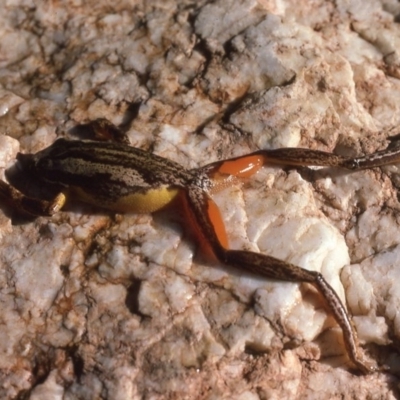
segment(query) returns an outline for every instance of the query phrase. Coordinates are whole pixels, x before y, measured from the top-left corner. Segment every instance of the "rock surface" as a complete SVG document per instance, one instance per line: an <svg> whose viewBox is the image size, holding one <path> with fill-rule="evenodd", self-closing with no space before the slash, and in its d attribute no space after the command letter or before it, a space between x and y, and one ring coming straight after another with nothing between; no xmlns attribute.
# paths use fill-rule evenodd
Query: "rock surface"
<svg viewBox="0 0 400 400"><path fill-rule="evenodd" d="M266 399L286 398L329 399L397 398L400 369L398 346L400 335L400 295L399 168L395 165L352 173L336 169L292 169L267 166L257 175L219 193L216 198L227 225L231 247L259 251L322 273L348 305L364 348L371 357L392 370L363 377L350 369L341 338L341 332L316 293L305 284L270 281L219 265L201 255L185 226L185 217L172 208L153 215L115 215L72 202L55 217L23 221L3 205L0 214L0 397L40 399ZM388 137L397 134L400 120L400 4L394 0L298 1L283 0L151 1L118 1L116 7L105 1L34 2L17 0L3 4L0 13L0 173L14 164L16 152L35 152L51 144L59 136L72 137L74 126L103 117L126 129L132 144L192 168L262 148L307 147L349 156L368 153L387 147Z"/></svg>

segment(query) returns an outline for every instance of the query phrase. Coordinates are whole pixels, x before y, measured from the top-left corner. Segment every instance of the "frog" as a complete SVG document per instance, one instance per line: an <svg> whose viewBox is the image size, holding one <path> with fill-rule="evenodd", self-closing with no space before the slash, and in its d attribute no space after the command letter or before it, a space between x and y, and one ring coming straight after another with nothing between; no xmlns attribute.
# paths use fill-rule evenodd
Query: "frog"
<svg viewBox="0 0 400 400"><path fill-rule="evenodd" d="M300 167L314 166L340 168L351 171L377 167L400 162L400 148L390 148L360 157L347 157L323 151L303 148L290 148L264 149L237 157L216 161L194 169L187 169L175 162L148 151L130 145L127 135L106 119L97 119L87 124L94 135L94 140L75 140L60 138L46 148L33 154L18 153L16 157L21 169L40 183L54 185L60 190L51 200L28 196L4 180L0 180L0 197L19 211L30 215L50 217L61 210L68 199L74 199L118 213L152 213L179 201L202 241L220 263L270 279L311 284L323 298L328 312L333 316L342 331L344 345L352 366L363 373L368 373L384 368L367 359L360 346L356 330L347 309L336 292L320 272L311 271L275 257L251 251L230 249L228 237L221 213L213 199L213 194L242 178L248 178L255 174L265 165Z"/></svg>

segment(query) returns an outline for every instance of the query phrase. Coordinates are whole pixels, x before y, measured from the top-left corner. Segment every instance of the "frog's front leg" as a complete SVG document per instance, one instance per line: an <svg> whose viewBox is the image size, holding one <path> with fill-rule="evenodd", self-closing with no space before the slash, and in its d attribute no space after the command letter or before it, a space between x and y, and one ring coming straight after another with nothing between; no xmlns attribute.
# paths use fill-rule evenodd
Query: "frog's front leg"
<svg viewBox="0 0 400 400"><path fill-rule="evenodd" d="M123 144L130 145L129 137L117 127L105 118L99 118L81 126L83 128L87 131L88 136L89 134L90 139L101 141L112 141Z"/></svg>
<svg viewBox="0 0 400 400"><path fill-rule="evenodd" d="M66 201L66 196L62 191L50 201L33 198L25 195L4 181L0 180L0 196L14 208L21 212L36 216L51 216L60 210L64 205Z"/></svg>

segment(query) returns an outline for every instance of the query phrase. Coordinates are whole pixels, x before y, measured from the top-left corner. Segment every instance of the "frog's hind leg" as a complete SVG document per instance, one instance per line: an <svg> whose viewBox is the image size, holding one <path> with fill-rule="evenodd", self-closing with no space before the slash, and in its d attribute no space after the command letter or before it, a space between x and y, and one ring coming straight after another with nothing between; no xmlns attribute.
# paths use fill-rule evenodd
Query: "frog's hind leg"
<svg viewBox="0 0 400 400"><path fill-rule="evenodd" d="M358 338L350 317L340 299L334 290L319 272L311 271L272 257L258 253L247 251L229 249L227 237L221 215L216 205L207 193L196 185L187 189L186 200L189 211L196 222L204 240L208 243L214 254L224 264L247 270L253 273L273 279L296 282L305 282L313 285L325 300L328 308L342 329L345 346L351 360L358 369L365 373L373 371L375 367L364 360L363 356L358 343Z"/></svg>
<svg viewBox="0 0 400 400"><path fill-rule="evenodd" d="M282 148L271 150L262 150L242 156L211 163L199 169L199 171L206 173L212 178L219 179L220 177L233 176L240 178L248 177L254 174L264 165L268 164L286 166L314 166L351 168L350 163L351 159L322 151L299 148Z"/></svg>
<svg viewBox="0 0 400 400"><path fill-rule="evenodd" d="M393 148L388 148L384 150L358 157L346 157L322 151L303 148L285 148L261 150L245 155L226 160L218 161L205 166L199 169L207 173L212 177L222 175L233 175L239 177L247 177L258 171L262 165L268 164L286 166L305 166L338 167L350 170L356 170L379 167L400 162L400 145Z"/></svg>

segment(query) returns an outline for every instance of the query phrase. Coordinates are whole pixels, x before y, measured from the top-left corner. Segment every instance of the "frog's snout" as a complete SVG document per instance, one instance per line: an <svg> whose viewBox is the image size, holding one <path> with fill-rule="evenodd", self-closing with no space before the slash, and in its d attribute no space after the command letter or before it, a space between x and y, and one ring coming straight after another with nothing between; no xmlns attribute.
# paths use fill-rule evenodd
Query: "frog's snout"
<svg viewBox="0 0 400 400"><path fill-rule="evenodd" d="M18 153L16 157L16 158L21 165L23 169L31 169L34 164L33 154L26 154Z"/></svg>

